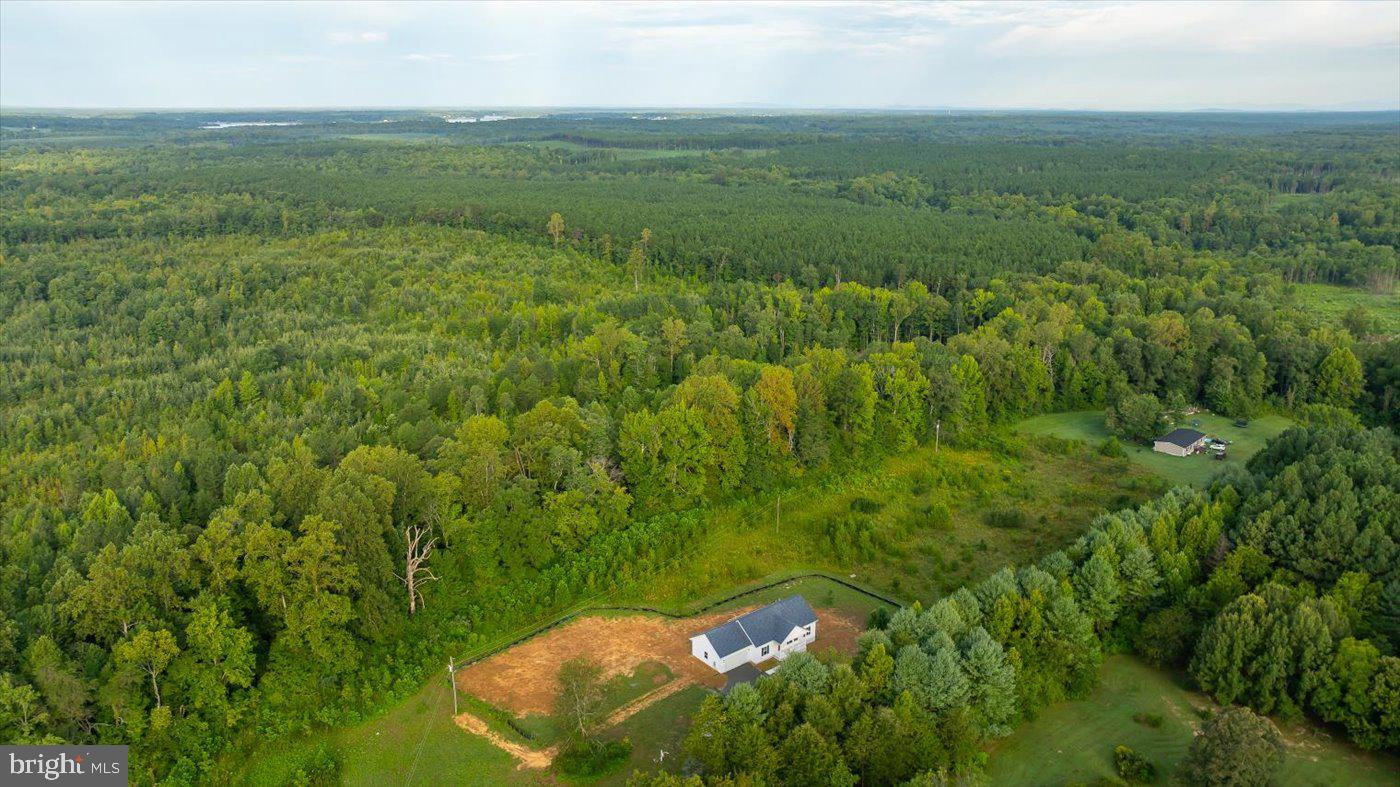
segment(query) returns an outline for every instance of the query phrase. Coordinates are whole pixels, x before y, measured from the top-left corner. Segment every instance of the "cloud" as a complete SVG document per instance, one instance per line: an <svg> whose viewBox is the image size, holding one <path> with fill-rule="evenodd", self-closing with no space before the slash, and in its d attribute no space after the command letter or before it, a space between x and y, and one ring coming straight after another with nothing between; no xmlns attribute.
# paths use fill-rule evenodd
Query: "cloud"
<svg viewBox="0 0 1400 787"><path fill-rule="evenodd" d="M989 51L1007 54L1062 54L1182 51L1201 52L1258 53L1298 47L1311 51L1400 46L1400 3L1283 2L1266 4L1231 2L1133 3L1048 7L1041 18L1020 21L988 44Z"/></svg>
<svg viewBox="0 0 1400 787"><path fill-rule="evenodd" d="M447 53L435 53L431 54L417 53L410 53L402 56L402 60L417 62L447 62L455 60L455 56Z"/></svg>
<svg viewBox="0 0 1400 787"><path fill-rule="evenodd" d="M376 30L358 31L360 32L330 31L325 35L330 42L337 44L376 43L387 41L388 37L387 32Z"/></svg>

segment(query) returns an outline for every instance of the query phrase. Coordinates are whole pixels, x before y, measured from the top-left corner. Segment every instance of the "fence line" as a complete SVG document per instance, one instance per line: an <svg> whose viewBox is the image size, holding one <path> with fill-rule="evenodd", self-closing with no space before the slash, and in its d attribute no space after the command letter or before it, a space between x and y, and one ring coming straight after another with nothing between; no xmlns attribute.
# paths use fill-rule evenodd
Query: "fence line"
<svg viewBox="0 0 1400 787"><path fill-rule="evenodd" d="M790 576L738 592L706 604L690 612L681 613L645 605L595 605L585 606L565 613L548 622L544 623L509 641L492 647L478 654L454 662L454 672L498 654L581 616L603 612L630 612L660 615L672 619L680 619L697 616L720 606L753 594L768 590L781 585L805 579L821 579L833 582L881 602L896 607L903 607L903 603L872 589L824 572L808 572Z"/></svg>

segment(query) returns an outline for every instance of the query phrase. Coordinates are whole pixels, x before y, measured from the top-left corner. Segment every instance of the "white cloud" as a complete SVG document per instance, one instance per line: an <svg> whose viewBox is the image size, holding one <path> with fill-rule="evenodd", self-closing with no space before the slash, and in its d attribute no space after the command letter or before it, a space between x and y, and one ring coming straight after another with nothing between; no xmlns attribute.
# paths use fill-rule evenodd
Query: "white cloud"
<svg viewBox="0 0 1400 787"><path fill-rule="evenodd" d="M1139 2L1074 6L1058 6L1041 18L1021 21L994 40L988 47L993 52L1024 54L1066 54L1171 51L1254 53L1290 48L1339 50L1400 45L1400 3L1285 2L1264 4L1245 2Z"/></svg>
<svg viewBox="0 0 1400 787"><path fill-rule="evenodd" d="M434 53L430 54L420 53L410 53L402 56L402 59L415 62L447 62L455 60L455 56L447 53Z"/></svg>

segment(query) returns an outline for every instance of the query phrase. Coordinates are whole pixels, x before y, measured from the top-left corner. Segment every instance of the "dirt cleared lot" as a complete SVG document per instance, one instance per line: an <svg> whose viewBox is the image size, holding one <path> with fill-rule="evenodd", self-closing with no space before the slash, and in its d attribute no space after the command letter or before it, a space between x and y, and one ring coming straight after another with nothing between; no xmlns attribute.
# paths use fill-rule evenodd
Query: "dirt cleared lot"
<svg viewBox="0 0 1400 787"><path fill-rule="evenodd" d="M691 655L689 637L755 608L751 606L677 620L645 615L579 618L460 671L457 675L458 688L519 716L551 713L559 687L556 674L564 662L585 654L602 665L604 679L633 673L640 664L650 661L660 662L670 669L678 683L700 683L717 688L723 685L723 678ZM836 611L818 609L818 639L808 648L818 652L830 647L853 653L856 638L864 628L864 621L847 617Z"/></svg>

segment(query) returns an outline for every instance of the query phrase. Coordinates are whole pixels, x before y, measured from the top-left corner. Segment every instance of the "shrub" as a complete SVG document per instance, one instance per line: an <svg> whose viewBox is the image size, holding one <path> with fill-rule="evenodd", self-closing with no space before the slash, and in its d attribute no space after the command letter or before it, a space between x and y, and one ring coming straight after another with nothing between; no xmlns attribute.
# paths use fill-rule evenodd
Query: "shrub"
<svg viewBox="0 0 1400 787"><path fill-rule="evenodd" d="M884 606L878 606L871 611L867 621L867 629L883 629L887 627L891 616L890 610Z"/></svg>
<svg viewBox="0 0 1400 787"><path fill-rule="evenodd" d="M852 500L850 506L851 510L863 514L873 514L878 512L883 509L883 504L877 501L861 496Z"/></svg>
<svg viewBox="0 0 1400 787"><path fill-rule="evenodd" d="M825 541L838 565L848 566L859 560L869 560L875 555L874 532L868 518L847 515L830 520L825 524Z"/></svg>
<svg viewBox="0 0 1400 787"><path fill-rule="evenodd" d="M1115 458L1120 458L1126 455L1121 443L1116 436L1110 436L1101 442L1098 448L1099 454L1106 457Z"/></svg>
<svg viewBox="0 0 1400 787"><path fill-rule="evenodd" d="M323 742L310 752L306 756L291 775L288 782L296 787L329 787L340 784L341 761L338 752L327 743Z"/></svg>
<svg viewBox="0 0 1400 787"><path fill-rule="evenodd" d="M1133 721L1137 721L1138 724L1144 724L1148 726L1155 729L1162 726L1162 718L1161 714L1155 713L1133 713Z"/></svg>
<svg viewBox="0 0 1400 787"><path fill-rule="evenodd" d="M947 529L951 524L951 511L944 502L932 502L921 509L925 525L930 528L940 530Z"/></svg>
<svg viewBox="0 0 1400 787"><path fill-rule="evenodd" d="M577 744L566 749L555 759L555 765L559 772L565 775L575 777L598 777L617 769L630 757L632 746L630 739Z"/></svg>
<svg viewBox="0 0 1400 787"><path fill-rule="evenodd" d="M1145 784L1153 782L1156 776L1155 766L1143 755L1124 745L1118 745L1114 751L1115 760L1119 776L1128 783Z"/></svg>
<svg viewBox="0 0 1400 787"><path fill-rule="evenodd" d="M1139 712L1132 717L1134 722L1153 728L1160 728L1164 720L1162 715L1143 712Z"/></svg>
<svg viewBox="0 0 1400 787"><path fill-rule="evenodd" d="M999 507L986 510L983 517L986 524L993 527L1002 528L1019 528L1024 526L1026 521L1025 513L1019 507Z"/></svg>
<svg viewBox="0 0 1400 787"><path fill-rule="evenodd" d="M923 495L931 491L935 484L935 480L933 475L930 471L925 469L918 472L912 478L910 489L911 494L918 496Z"/></svg>

